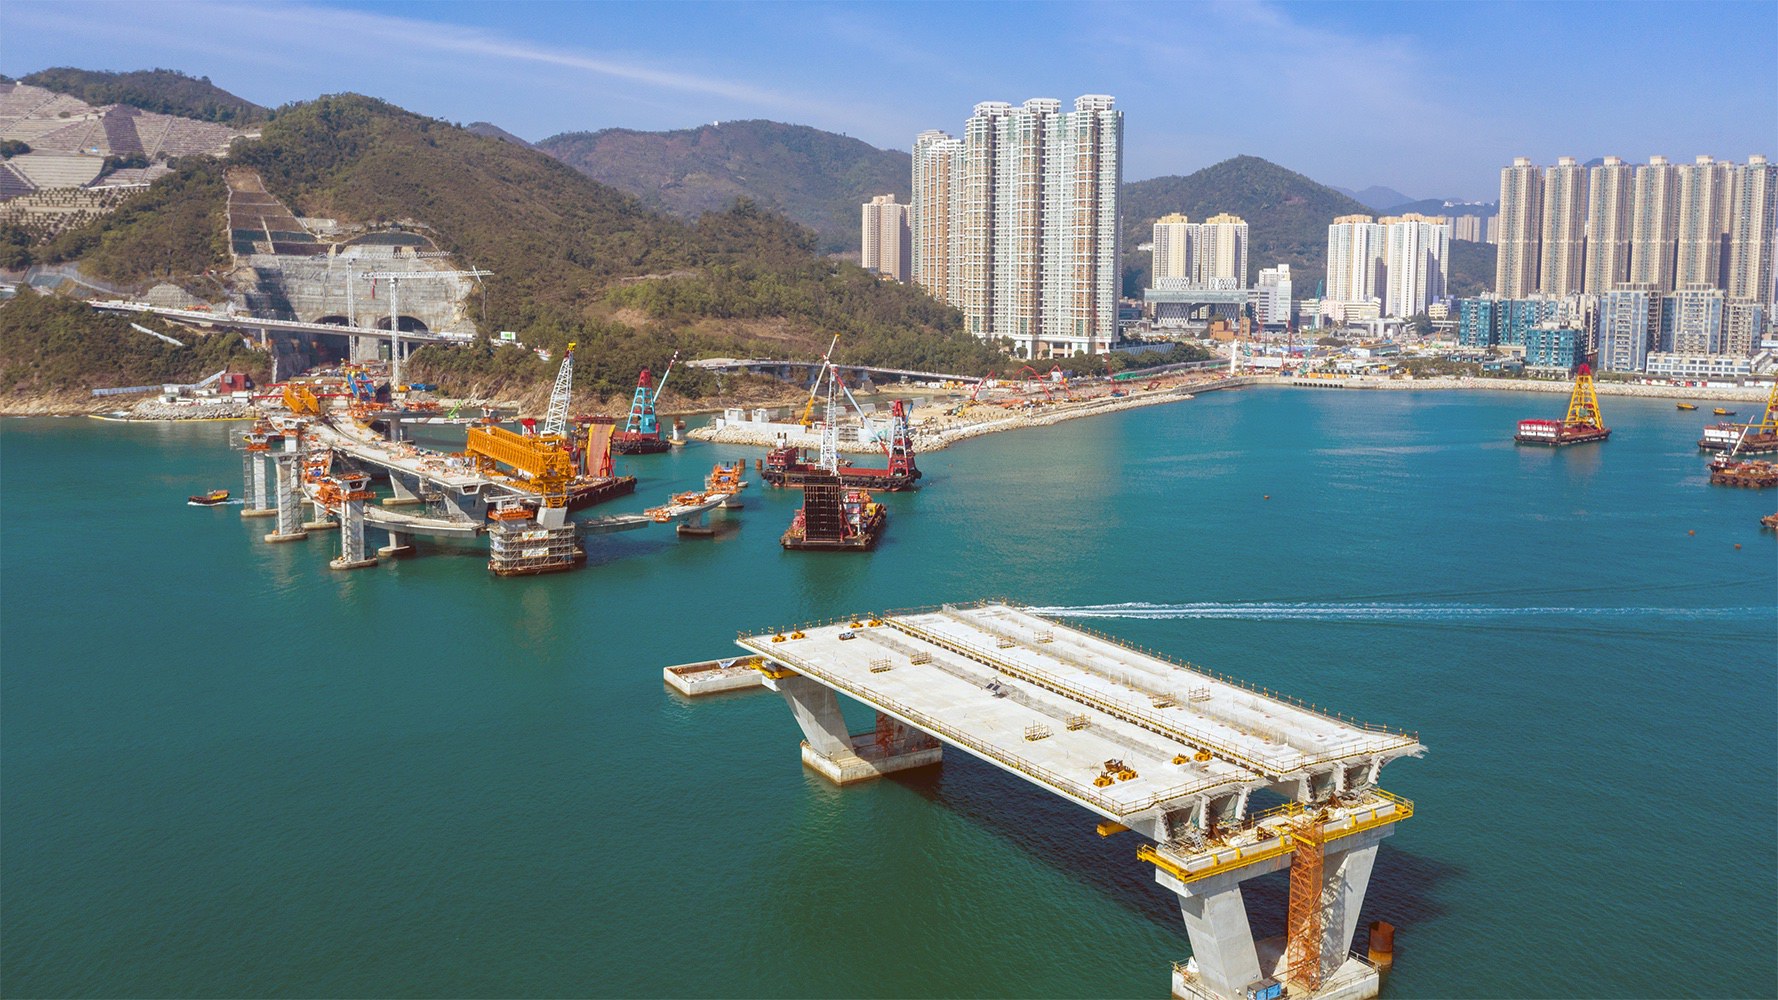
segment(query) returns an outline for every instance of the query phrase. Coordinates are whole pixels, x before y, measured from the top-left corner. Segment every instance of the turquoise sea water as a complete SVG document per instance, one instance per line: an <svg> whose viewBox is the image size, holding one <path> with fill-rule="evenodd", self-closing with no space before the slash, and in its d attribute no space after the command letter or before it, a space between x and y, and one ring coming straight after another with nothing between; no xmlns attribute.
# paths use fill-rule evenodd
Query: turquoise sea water
<svg viewBox="0 0 1778 1000"><path fill-rule="evenodd" d="M1770 995L1777 991L1778 540L1756 525L1778 494L1709 487L1694 445L1701 420L1659 401L1609 399L1610 443L1555 452L1510 444L1514 421L1560 408L1555 396L1281 390L1239 391L972 441L922 459L926 489L893 497L886 544L868 556L782 552L777 543L797 496L750 489L737 531L709 543L652 531L592 539L587 570L532 580L490 578L482 549L427 546L417 558L356 573L329 572L335 538L271 547L234 508L187 508L184 495L239 479L228 423L182 426L19 420L0 422L0 969L7 995L1160 996L1188 945L1174 900L1134 858L1135 835L1100 839L1090 815L957 752L937 770L838 791L801 769L790 712L768 693L684 702L663 689L662 665L729 654L737 629L997 594L1079 616L1072 620L1367 720L1419 731L1430 754L1388 766L1384 786L1416 800L1420 812L1384 844L1363 915L1399 925L1389 996ZM602 510L638 510L751 449L699 446L624 463L642 479L637 497ZM1286 885L1274 876L1247 894L1257 929L1281 932Z"/></svg>

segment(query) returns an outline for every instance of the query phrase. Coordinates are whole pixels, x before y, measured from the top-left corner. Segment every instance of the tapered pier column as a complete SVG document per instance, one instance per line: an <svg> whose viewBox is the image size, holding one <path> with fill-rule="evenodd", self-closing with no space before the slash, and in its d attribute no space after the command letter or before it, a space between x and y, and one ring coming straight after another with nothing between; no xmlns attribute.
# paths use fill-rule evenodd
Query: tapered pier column
<svg viewBox="0 0 1778 1000"><path fill-rule="evenodd" d="M410 555L414 552L409 534L392 530L387 530L388 544L377 550L377 556L385 558L393 558Z"/></svg>
<svg viewBox="0 0 1778 1000"><path fill-rule="evenodd" d="M785 698L806 738L800 750L804 764L840 786L900 771L942 763L942 744L924 732L879 712L875 729L856 734L849 732L834 690L800 675L772 676L782 671L767 669L767 685L776 688Z"/></svg>
<svg viewBox="0 0 1778 1000"><path fill-rule="evenodd" d="M345 570L376 566L379 560L374 556L367 556L365 546L364 502L373 496L368 488L369 480L364 476L342 476L333 480L339 491L341 555L329 563L332 569Z"/></svg>

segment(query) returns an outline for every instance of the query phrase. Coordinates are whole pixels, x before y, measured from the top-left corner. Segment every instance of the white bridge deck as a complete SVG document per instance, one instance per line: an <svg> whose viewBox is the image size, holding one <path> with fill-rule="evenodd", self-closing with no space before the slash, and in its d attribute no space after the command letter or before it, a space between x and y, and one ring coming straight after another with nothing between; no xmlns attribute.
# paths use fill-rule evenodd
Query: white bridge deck
<svg viewBox="0 0 1778 1000"><path fill-rule="evenodd" d="M740 637L738 645L1031 780L1116 821L1134 817L1178 800L1264 786L1288 778L1421 752L1417 737L1351 722L1033 615L1010 605L989 603L883 617L854 629L848 621L790 631ZM1097 783L1114 759L1136 776Z"/></svg>

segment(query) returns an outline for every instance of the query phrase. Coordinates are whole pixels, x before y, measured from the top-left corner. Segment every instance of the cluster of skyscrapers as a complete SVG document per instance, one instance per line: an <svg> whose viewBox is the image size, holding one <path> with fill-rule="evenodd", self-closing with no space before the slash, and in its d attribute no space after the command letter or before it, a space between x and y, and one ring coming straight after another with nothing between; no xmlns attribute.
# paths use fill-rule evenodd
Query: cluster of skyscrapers
<svg viewBox="0 0 1778 1000"><path fill-rule="evenodd" d="M1329 225L1326 287L1321 304L1322 315L1346 324L1384 317L1410 317L1427 312L1430 306L1446 297L1452 228L1449 218L1412 213L1375 219L1365 214L1338 217Z"/></svg>
<svg viewBox="0 0 1778 1000"><path fill-rule="evenodd" d="M1741 166L1700 155L1692 165L1670 164L1662 156L1635 166L1612 156L1589 168L1567 157L1546 168L1520 157L1501 174L1496 293L1486 301L1460 303L1460 342L1476 346L1523 346L1522 332L1500 317L1535 312L1547 314L1540 324L1573 340L1572 360L1558 353L1555 366L1593 354L1602 369L1684 378L1731 377L1748 373L1765 337L1775 300L1773 256L1778 234L1778 167L1755 155Z"/></svg>
<svg viewBox="0 0 1778 1000"><path fill-rule="evenodd" d="M1774 191L1774 166L1758 155L1741 166L1700 155L1692 165L1669 164L1663 156L1635 166L1612 156L1589 168L1566 156L1553 167L1540 167L1521 157L1501 172L1496 293L1506 299L1535 295L1604 294L1624 284L1646 284L1663 293L1698 285L1724 290L1726 297L1772 303L1774 230L1778 228L1778 191Z"/></svg>
<svg viewBox="0 0 1778 1000"><path fill-rule="evenodd" d="M1118 298L1121 284L1119 206L1122 171L1123 116L1109 95L1077 97L1070 112L1054 99L1031 99L1017 107L997 101L977 104L959 139L936 129L918 135L913 148L913 195L910 216L913 280L962 312L966 331L983 338L1010 341L1016 354L1030 359L1103 352L1117 340Z"/></svg>

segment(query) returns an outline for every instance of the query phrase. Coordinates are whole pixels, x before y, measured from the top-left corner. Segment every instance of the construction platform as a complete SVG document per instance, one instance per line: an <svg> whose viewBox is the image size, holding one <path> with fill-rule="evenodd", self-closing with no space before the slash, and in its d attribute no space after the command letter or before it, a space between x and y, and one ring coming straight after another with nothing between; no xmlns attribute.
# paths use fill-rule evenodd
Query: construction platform
<svg viewBox="0 0 1778 1000"><path fill-rule="evenodd" d="M840 785L938 761L946 743L1098 814L1102 836L1132 830L1155 842L1138 847L1137 858L1154 866L1156 881L1177 895L1193 947L1195 972L1174 984L1181 996L1240 1000L1262 973L1287 966L1291 997L1352 999L1375 995L1378 979L1349 953L1378 844L1414 812L1412 803L1377 787L1380 769L1393 759L1425 752L1416 735L1373 726L1081 629L1068 627L1002 601L853 617L738 637L737 644L758 658L765 685L783 694L805 736L802 762ZM1292 874L1291 962L1270 955L1250 935L1240 882L1288 867ZM836 696L843 694L877 710L875 733L849 733Z"/></svg>
<svg viewBox="0 0 1778 1000"><path fill-rule="evenodd" d="M663 681L675 690L688 697L732 691L756 689L763 686L764 678L755 659L747 657L735 657L669 666L663 669Z"/></svg>

